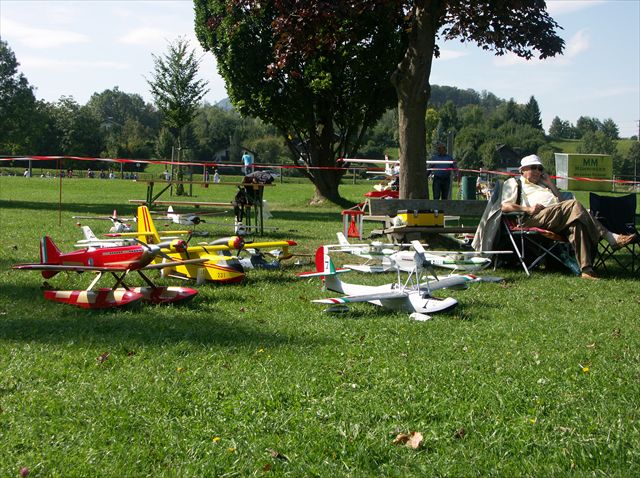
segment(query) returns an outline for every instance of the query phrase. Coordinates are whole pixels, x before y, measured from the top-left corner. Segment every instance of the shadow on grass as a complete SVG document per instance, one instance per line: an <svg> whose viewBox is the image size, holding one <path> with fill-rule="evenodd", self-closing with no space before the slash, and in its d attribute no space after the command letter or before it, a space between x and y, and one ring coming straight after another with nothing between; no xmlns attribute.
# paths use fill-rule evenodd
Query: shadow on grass
<svg viewBox="0 0 640 478"><path fill-rule="evenodd" d="M61 210L66 212L95 214L98 215L112 215L114 210L118 210L118 215L125 215L121 210L133 211L126 215L129 215L136 211L136 207L132 205L128 205L120 203L104 204L74 203L62 203L61 205L56 202L41 202L10 200L0 200L0 209L25 209L55 211Z"/></svg>
<svg viewBox="0 0 640 478"><path fill-rule="evenodd" d="M86 310L63 304L50 303L42 297L42 289L32 286L18 289L2 287L3 302L16 305L0 307L0 337L6 341L36 342L50 344L64 344L72 341L81 345L93 346L97 343L112 345L125 344L140 346L145 345L157 346L185 342L203 346L246 347L254 350L257 346L270 348L298 346L306 348L323 345L332 341L330 337L306 337L304 333L288 334L280 330L266 330L265 324L248 317L239 322L238 316L215 306L215 302L191 302L181 305L167 305L157 306L140 303L117 309ZM36 304L31 308L24 304L29 301Z"/></svg>

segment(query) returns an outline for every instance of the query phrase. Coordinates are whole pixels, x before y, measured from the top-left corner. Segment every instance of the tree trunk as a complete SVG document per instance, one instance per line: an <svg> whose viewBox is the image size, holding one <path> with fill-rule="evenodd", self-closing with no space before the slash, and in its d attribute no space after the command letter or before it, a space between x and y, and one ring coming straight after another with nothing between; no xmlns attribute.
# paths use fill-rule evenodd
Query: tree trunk
<svg viewBox="0 0 640 478"><path fill-rule="evenodd" d="M426 163L426 112L430 91L428 82L431 69L441 2L439 1L420 0L415 2L414 18L407 51L392 78L398 97L400 181L400 198L405 199L429 198Z"/></svg>
<svg viewBox="0 0 640 478"><path fill-rule="evenodd" d="M303 152L299 153L289 141L288 145L294 154L302 154L301 158L310 169L304 170L304 174L315 186L315 193L309 204L319 204L329 201L345 208L353 206L353 203L341 197L339 191L340 180L344 175L344 169L337 169L335 153L333 148L335 140L331 109L320 103L314 110L316 129L309 135L309 139Z"/></svg>

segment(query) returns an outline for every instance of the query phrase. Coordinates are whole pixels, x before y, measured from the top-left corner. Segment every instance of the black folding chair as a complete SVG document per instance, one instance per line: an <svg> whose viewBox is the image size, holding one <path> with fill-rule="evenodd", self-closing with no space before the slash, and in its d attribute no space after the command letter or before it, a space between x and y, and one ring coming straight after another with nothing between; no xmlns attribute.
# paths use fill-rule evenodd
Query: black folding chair
<svg viewBox="0 0 640 478"><path fill-rule="evenodd" d="M637 195L633 194L622 196L604 196L594 193L590 193L590 212L597 219L610 231L617 234L631 234L638 233L636 226L636 217ZM631 272L640 272L640 242L637 240L619 249L613 247L605 240L601 240L598 246L598 253L594 262L594 269L600 269L607 271L606 261L612 260L625 270Z"/></svg>

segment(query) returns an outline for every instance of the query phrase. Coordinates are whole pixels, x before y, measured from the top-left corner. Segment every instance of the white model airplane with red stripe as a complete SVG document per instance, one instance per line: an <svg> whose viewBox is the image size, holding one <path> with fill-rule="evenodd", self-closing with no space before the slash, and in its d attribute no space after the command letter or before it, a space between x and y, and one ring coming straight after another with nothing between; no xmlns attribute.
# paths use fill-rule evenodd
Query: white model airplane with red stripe
<svg viewBox="0 0 640 478"><path fill-rule="evenodd" d="M451 310L458 304L457 300L451 297L443 298L433 297L432 292L447 288L466 288L470 282L476 282L480 279L471 274L450 276L439 279L430 279L426 276L426 272L431 269L431 263L425 256L425 251L422 245L417 241L413 241L413 267L408 273L406 280L402 280L400 270L397 271L397 282L376 286L352 284L341 281L337 275L349 271L349 269L337 269L329 256L327 246L321 246L316 252L316 271L297 274L301 277L322 277L326 289L346 295L342 297L312 300L316 303L329 304L336 307L327 310L332 311L344 311L348 303L368 302L388 309L409 312L412 319L422 321L430 319L431 314Z"/></svg>

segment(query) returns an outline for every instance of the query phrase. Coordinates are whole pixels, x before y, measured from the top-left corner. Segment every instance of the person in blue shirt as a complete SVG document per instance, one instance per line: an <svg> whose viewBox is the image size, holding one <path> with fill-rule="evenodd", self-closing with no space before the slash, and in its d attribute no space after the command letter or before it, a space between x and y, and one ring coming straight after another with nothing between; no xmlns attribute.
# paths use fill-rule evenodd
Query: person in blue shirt
<svg viewBox="0 0 640 478"><path fill-rule="evenodd" d="M450 161L450 163L438 164L432 164L428 165L433 177L432 187L434 199L449 199L449 193L451 186L452 169L457 171L457 165L451 156L447 154L446 146L442 143L437 144L437 154L432 155L432 161Z"/></svg>
<svg viewBox="0 0 640 478"><path fill-rule="evenodd" d="M245 150L242 159L244 170L244 175L247 175L253 172L253 157L246 151Z"/></svg>

